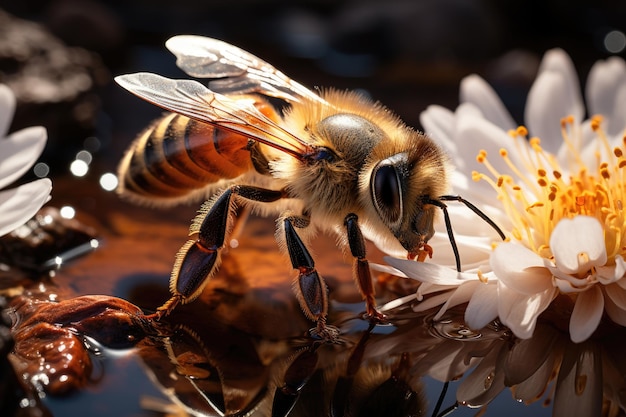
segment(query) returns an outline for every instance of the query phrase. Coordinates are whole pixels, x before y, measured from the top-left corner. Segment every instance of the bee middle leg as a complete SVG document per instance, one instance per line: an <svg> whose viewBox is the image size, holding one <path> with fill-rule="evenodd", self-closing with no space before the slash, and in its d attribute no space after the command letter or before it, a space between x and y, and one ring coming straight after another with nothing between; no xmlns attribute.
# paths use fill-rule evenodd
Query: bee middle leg
<svg viewBox="0 0 626 417"><path fill-rule="evenodd" d="M170 313L180 303L189 303L199 296L208 281L216 272L228 229L234 214L233 199L238 198L258 202L272 202L284 197L283 191L266 189L250 186L235 185L225 190L211 203L206 203L190 227L190 235L194 238L189 240L182 246L177 255L170 279L170 290L172 297L161 306L153 316L158 319Z"/></svg>
<svg viewBox="0 0 626 417"><path fill-rule="evenodd" d="M374 322L383 322L386 320L384 314L377 310L375 296L375 292L368 261L366 257L366 248L364 239L358 223L358 218L356 214L350 213L345 217L344 222L347 234L347 238L351 253L354 258L353 271L353 275L366 304L366 314L368 318Z"/></svg>

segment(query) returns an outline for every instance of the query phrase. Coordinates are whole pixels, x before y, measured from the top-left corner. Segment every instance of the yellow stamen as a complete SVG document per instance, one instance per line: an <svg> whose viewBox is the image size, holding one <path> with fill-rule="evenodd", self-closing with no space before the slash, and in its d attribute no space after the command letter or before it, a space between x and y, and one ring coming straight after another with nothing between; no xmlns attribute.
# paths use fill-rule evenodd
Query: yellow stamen
<svg viewBox="0 0 626 417"><path fill-rule="evenodd" d="M581 128L572 115L561 119L561 133L572 165L561 166L554 156L543 149L539 138L533 137L524 143L529 131L523 126L509 132L515 143L517 163L512 162L508 149L500 149L499 154L513 176L498 172L489 161L487 152L481 151L476 159L488 170L487 174L477 172L472 174L473 180L485 180L495 189L507 215L513 224L509 234L512 238L521 242L541 256L550 259L552 255L549 245L551 233L561 219L583 214L595 217L604 225L606 246L610 265L617 254L626 254L626 215L623 209L623 203L626 199L626 162L624 152L626 145L626 133L621 147L612 147L602 127L603 119L600 115L591 118L591 127L596 136L596 168L587 166L583 161L581 150L583 145Z"/></svg>

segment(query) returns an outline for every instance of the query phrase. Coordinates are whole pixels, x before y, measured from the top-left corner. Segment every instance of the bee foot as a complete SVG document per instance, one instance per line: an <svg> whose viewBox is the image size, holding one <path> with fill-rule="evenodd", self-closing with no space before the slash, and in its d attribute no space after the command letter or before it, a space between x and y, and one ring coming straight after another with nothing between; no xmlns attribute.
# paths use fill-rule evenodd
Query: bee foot
<svg viewBox="0 0 626 417"><path fill-rule="evenodd" d="M310 337L314 339L321 340L328 343L339 343L339 339L340 331L336 326L325 325L320 328L320 326L314 328L310 328L308 332Z"/></svg>
<svg viewBox="0 0 626 417"><path fill-rule="evenodd" d="M377 310L375 310L372 312L363 314L363 319L365 320L369 320L371 323L376 324L388 324L389 322L387 316Z"/></svg>

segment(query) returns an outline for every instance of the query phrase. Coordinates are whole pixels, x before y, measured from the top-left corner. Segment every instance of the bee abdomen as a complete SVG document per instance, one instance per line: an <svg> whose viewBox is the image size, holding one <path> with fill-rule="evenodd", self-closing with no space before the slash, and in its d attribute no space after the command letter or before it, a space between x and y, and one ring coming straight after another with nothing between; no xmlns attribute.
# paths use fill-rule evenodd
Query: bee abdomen
<svg viewBox="0 0 626 417"><path fill-rule="evenodd" d="M138 137L126 156L122 161L119 170L121 194L137 194L144 197L171 198L183 197L222 179L232 179L251 169L251 162L247 138L183 116L171 113L158 120Z"/></svg>

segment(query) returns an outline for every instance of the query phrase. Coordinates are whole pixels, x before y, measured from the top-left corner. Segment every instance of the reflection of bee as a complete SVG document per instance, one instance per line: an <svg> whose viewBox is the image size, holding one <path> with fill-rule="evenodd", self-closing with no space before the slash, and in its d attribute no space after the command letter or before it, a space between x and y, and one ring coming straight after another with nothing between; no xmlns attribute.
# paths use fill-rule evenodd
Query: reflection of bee
<svg viewBox="0 0 626 417"><path fill-rule="evenodd" d="M269 64L243 50L218 40L195 36L176 36L165 44L177 57L179 67L193 77L214 78L208 88L193 80L173 80L149 73L138 73L116 77L116 81L126 89L154 104L173 112L160 119L133 144L120 166L121 193L142 201L165 204L212 194L190 227L190 239L178 253L171 280L172 298L158 310L157 317L168 313L180 302L188 302L196 298L216 269L225 238L232 226L235 204L250 205L260 210L274 208L281 212L277 235L298 274L297 294L304 313L318 324L314 332L323 337L332 336L333 330L326 326L327 290L300 235L307 230L329 230L339 234L341 246L349 250L354 259L354 275L366 303L366 314L375 321L383 319L376 306L363 235L390 250L405 250L410 258L425 259L430 249L427 243L434 233L433 224L437 208L442 208L459 269L460 263L444 201L462 201L500 232L479 210L458 196L446 196L448 169L445 155L438 145L425 135L409 128L387 109L355 93L328 90L318 95L287 77ZM281 114L272 107L265 97L278 98L291 106Z"/></svg>

